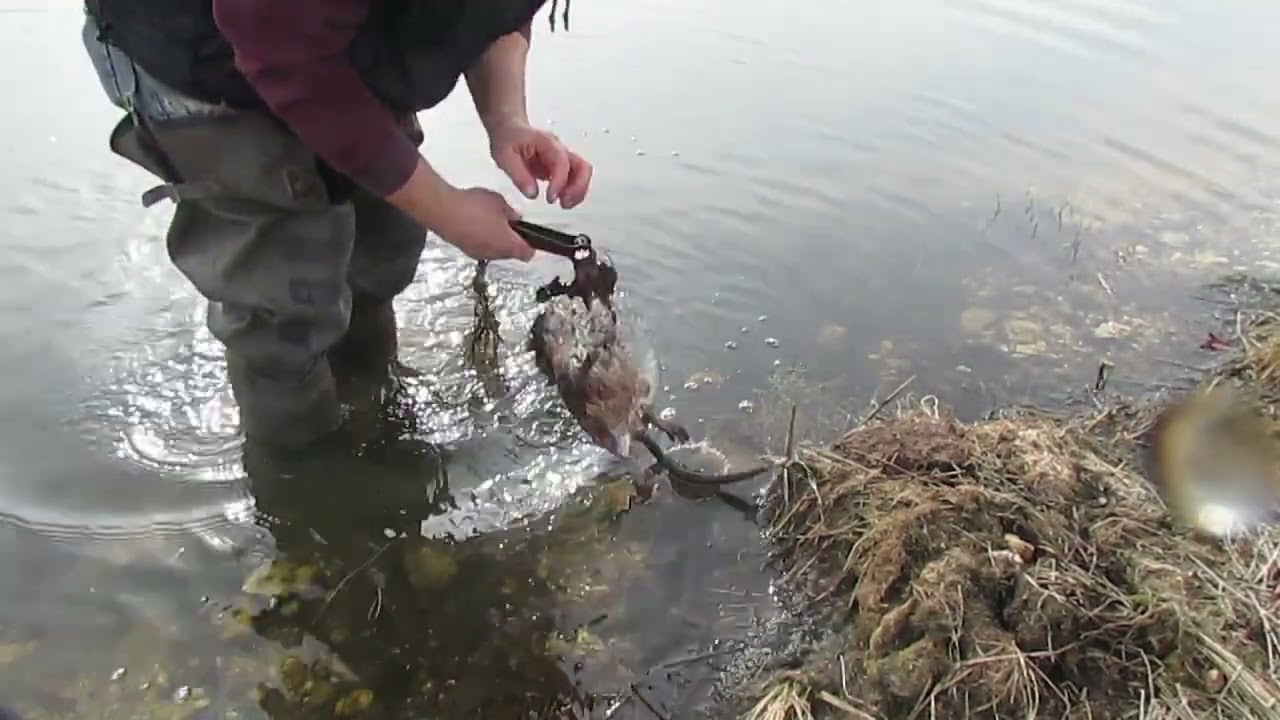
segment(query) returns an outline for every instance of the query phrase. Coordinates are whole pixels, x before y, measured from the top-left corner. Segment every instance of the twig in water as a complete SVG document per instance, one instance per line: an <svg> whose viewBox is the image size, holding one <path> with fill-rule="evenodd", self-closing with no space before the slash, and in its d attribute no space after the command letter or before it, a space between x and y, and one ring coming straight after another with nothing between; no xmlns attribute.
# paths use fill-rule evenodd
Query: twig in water
<svg viewBox="0 0 1280 720"><path fill-rule="evenodd" d="M827 691L823 690L818 693L819 698L836 708L847 714L848 716L857 720L875 720L874 716L866 713L854 707L847 702L833 695Z"/></svg>
<svg viewBox="0 0 1280 720"><path fill-rule="evenodd" d="M710 651L697 654L674 659L658 666L658 668L664 670L682 666L730 654L738 650L742 649L743 645L736 645L732 648Z"/></svg>
<svg viewBox="0 0 1280 720"><path fill-rule="evenodd" d="M797 406L793 403L791 407L790 418L785 443L785 460L782 470L782 486L784 497L784 506L790 505L790 488L791 484L790 469L795 460L794 453L794 433L797 414Z"/></svg>
<svg viewBox="0 0 1280 720"><path fill-rule="evenodd" d="M625 706L632 696L632 690L629 686L619 695L609 707L604 714L604 720L610 720Z"/></svg>
<svg viewBox="0 0 1280 720"><path fill-rule="evenodd" d="M789 464L794 461L794 437L797 415L797 406L793 403L791 407L788 429L785 444L785 452L786 462Z"/></svg>
<svg viewBox="0 0 1280 720"><path fill-rule="evenodd" d="M1115 294L1111 287L1110 287L1102 273L1098 272L1096 275L1098 281L1102 288L1106 291L1108 295L1114 296Z"/></svg>
<svg viewBox="0 0 1280 720"><path fill-rule="evenodd" d="M847 676L847 670L844 653L840 653L838 657L840 665L841 675L841 685L842 691L846 697L851 697L848 687Z"/></svg>
<svg viewBox="0 0 1280 720"><path fill-rule="evenodd" d="M729 589L711 587L713 588L708 588L709 591L718 593L732 595L742 597L751 597L750 591L741 591Z"/></svg>
<svg viewBox="0 0 1280 720"><path fill-rule="evenodd" d="M940 418L938 407L938 398L934 395L930 394L922 398L919 403L921 410L930 417L936 420Z"/></svg>
<svg viewBox="0 0 1280 720"><path fill-rule="evenodd" d="M1095 393L1100 393L1104 391L1107 385L1110 375L1111 370L1114 366L1110 362L1103 360L1099 365L1093 389Z"/></svg>
<svg viewBox="0 0 1280 720"><path fill-rule="evenodd" d="M917 376L913 374L893 390L884 400L876 402L870 412L863 417L842 437L842 441L848 440L853 433L860 427L876 417L883 409L887 405L893 401L907 386L915 380Z"/></svg>
<svg viewBox="0 0 1280 720"><path fill-rule="evenodd" d="M383 590L381 585L378 584L375 598L370 607L367 613L367 619L371 622L376 620L380 615L383 602Z"/></svg>
<svg viewBox="0 0 1280 720"><path fill-rule="evenodd" d="M1237 336L1241 342L1244 352L1247 355L1253 351L1252 344L1243 329L1243 313L1238 311L1235 314L1235 323Z"/></svg>
<svg viewBox="0 0 1280 720"><path fill-rule="evenodd" d="M342 578L339 582L328 595L324 603L317 613L315 619L317 622L327 609L335 597L350 580L357 574L371 565L399 538L393 538L386 543L366 561Z"/></svg>
<svg viewBox="0 0 1280 720"><path fill-rule="evenodd" d="M984 232L989 229L1000 214L1001 210L1001 202L999 192L996 195L996 205L992 216L988 220L984 228Z"/></svg>
<svg viewBox="0 0 1280 720"><path fill-rule="evenodd" d="M640 692L636 684L634 682L630 684L630 689L632 693L653 715L661 720L672 720L669 716L658 709Z"/></svg>

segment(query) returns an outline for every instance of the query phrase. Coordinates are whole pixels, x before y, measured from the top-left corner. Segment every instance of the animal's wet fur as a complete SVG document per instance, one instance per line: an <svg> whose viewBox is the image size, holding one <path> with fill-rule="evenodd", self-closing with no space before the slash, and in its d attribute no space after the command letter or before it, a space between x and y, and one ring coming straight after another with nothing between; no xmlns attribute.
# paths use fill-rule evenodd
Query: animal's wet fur
<svg viewBox="0 0 1280 720"><path fill-rule="evenodd" d="M628 349L619 337L614 312L598 300L585 305L570 298L554 298L532 323L529 345L539 369L556 388L567 408L594 443L616 455L625 456L626 448L619 445L623 437L640 441L654 457L657 464L675 479L697 485L724 485L748 480L769 470L771 466L761 466L731 473L715 474L693 471L669 457L655 439L650 428L656 428L675 441L688 442L689 434L681 425L655 417L651 409L656 389L636 365Z"/></svg>

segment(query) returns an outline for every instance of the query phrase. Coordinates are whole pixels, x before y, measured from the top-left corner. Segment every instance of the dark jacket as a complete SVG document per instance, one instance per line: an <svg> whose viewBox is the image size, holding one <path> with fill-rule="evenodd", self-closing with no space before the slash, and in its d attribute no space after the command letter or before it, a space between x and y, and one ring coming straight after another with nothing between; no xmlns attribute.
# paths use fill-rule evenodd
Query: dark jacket
<svg viewBox="0 0 1280 720"><path fill-rule="evenodd" d="M434 107L452 91L464 71L496 39L527 24L545 0L368 0L368 15L347 50L351 62L369 89L395 113L402 115ZM262 107L263 101L235 66L233 50L219 30L214 17L214 0L86 0L87 9L100 25L105 39L120 48L148 73L180 92L204 101L243 109ZM305 13L307 3L298 1L299 13Z"/></svg>

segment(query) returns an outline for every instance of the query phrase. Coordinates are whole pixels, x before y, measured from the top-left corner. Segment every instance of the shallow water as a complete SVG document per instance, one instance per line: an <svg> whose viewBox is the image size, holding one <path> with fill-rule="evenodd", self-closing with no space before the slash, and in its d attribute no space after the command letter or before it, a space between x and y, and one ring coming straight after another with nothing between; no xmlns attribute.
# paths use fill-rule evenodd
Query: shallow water
<svg viewBox="0 0 1280 720"><path fill-rule="evenodd" d="M1202 364L1203 314L1197 287L1225 272L1274 268L1280 136L1268 127L1280 104L1268 81L1280 68L1280 50L1269 40L1280 6L1261 0L1207 4L1183 0L919 0L899 6L741 2L574 3L571 33L538 34L530 67L531 110L597 166L591 200L570 214L524 201L526 216L591 233L618 263L631 308L663 362L663 404L738 464L780 444L775 408L759 397L776 371L801 364L816 404L801 417L810 432L916 376L911 387L980 413L996 401L1050 398L1092 383L1099 359L1115 362L1114 387L1145 388L1185 371L1165 360ZM287 653L338 656L391 711L466 712L468 694L496 686L545 700L555 676L590 693L615 693L633 683L676 718L705 700L713 677L702 662L648 670L742 636L771 609L755 526L734 507L662 493L613 521L567 499L608 466L600 453L574 444L536 448L520 439L574 439L517 344L532 311L530 288L565 268L550 260L494 272L508 348L503 365L512 393L487 403L456 355L471 320L470 266L445 249L428 252L417 284L399 301L406 361L429 372L414 388L422 437L452 448L446 462L456 507L428 518L399 512L420 500L431 463L360 466L303 489L246 484L230 394L197 297L167 263L161 241L169 209L142 210L136 201L148 179L105 149L114 117L81 50L75 3L10 3L0 14L0 35L12 61L0 67L11 101L2 121L11 140L0 182L5 251L0 263L0 468L0 700L54 717L172 717L201 708L206 717L291 717L249 698L257 683L284 687L277 666ZM424 118L429 156L458 183L489 184L516 198L489 163L464 91ZM321 570L319 598L298 602L342 626L303 621L243 588L246 577L277 555ZM413 567L420 539L481 534L428 564L452 579L428 593ZM568 653L550 631L570 631L603 615ZM615 717L647 717L634 698ZM261 523L262 506L290 521ZM245 629L246 608L267 618Z"/></svg>

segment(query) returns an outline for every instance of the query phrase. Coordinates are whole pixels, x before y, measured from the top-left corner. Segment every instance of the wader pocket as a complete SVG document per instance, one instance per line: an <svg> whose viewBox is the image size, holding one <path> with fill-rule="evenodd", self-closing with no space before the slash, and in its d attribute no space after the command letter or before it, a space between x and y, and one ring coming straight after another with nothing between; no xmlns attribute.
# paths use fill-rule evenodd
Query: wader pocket
<svg viewBox="0 0 1280 720"><path fill-rule="evenodd" d="M163 180L164 184L143 194L143 205L151 205L160 200L209 199L238 200L276 210L321 211L332 205L332 199L321 177L316 156L303 142L272 117L264 113L247 111L221 116L147 121L157 146L154 150L132 117L127 115L112 131L110 143L113 151Z"/></svg>
<svg viewBox="0 0 1280 720"><path fill-rule="evenodd" d="M146 148L139 131L131 114L125 114L112 130L109 140L110 149L116 154L132 162L167 182L177 182L178 178L171 176L164 166L164 161Z"/></svg>

